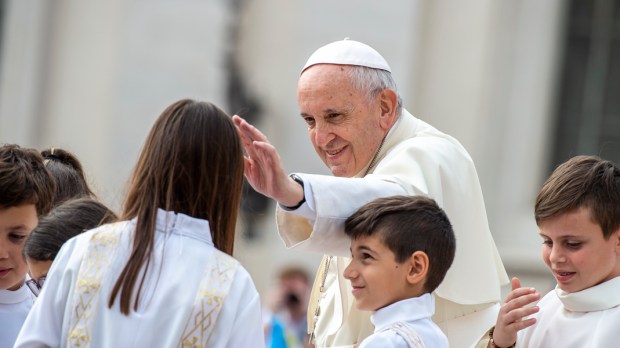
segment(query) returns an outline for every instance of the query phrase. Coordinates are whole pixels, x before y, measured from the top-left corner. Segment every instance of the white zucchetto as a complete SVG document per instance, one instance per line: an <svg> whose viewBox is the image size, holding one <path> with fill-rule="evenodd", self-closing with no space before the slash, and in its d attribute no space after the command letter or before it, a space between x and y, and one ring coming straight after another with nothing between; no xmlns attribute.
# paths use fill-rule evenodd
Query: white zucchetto
<svg viewBox="0 0 620 348"><path fill-rule="evenodd" d="M345 38L344 40L333 42L322 47L316 50L309 58L301 71L301 73L311 66L318 64L352 65L384 70L392 72L386 60L373 48L363 43Z"/></svg>

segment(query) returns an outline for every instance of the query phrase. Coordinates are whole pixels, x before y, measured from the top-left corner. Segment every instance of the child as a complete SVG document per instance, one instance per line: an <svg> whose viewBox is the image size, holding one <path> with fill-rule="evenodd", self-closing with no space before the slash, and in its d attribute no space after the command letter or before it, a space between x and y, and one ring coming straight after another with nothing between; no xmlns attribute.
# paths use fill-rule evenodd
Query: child
<svg viewBox="0 0 620 348"><path fill-rule="evenodd" d="M66 242L54 260L43 290L32 308L16 341L15 347L52 346L135 347L265 347L259 295L249 274L231 255L233 248L243 180L244 162L241 141L231 118L214 104L185 99L174 103L164 110L152 126L130 180L119 222L105 225L83 233Z"/></svg>
<svg viewBox="0 0 620 348"><path fill-rule="evenodd" d="M488 347L600 347L617 347L620 340L618 326L620 319L620 168L611 162L594 156L577 156L559 166L544 183L536 199L535 216L543 241L542 257L557 281L556 289L544 296L536 306L524 307L540 298L533 288L521 288L518 279L513 278L513 288L499 314L496 325L490 332ZM531 318L524 318L533 314Z"/></svg>
<svg viewBox="0 0 620 348"><path fill-rule="evenodd" d="M0 347L12 347L19 331L33 303L34 298L24 285L28 268L22 254L25 240L38 222L38 217L47 213L51 206L54 189L54 180L43 165L43 160L36 150L22 148L16 145L2 145L0 149Z"/></svg>
<svg viewBox="0 0 620 348"><path fill-rule="evenodd" d="M103 204L91 198L79 198L66 201L57 206L47 215L41 218L37 226L32 232L26 241L24 248L24 254L28 266L31 279L27 280L26 283L35 296L38 296L51 265L62 245L72 237L103 224L111 223L117 220L116 215Z"/></svg>
<svg viewBox="0 0 620 348"><path fill-rule="evenodd" d="M446 215L433 199L420 196L395 196L377 199L363 206L345 221L345 232L351 239L352 260L344 272L344 276L351 281L357 309L376 311L370 319L375 327L374 333L361 343L360 348L369 347L430 347L437 348L448 347L447 337L431 319L434 312L435 305L432 293L443 280L454 259L456 243L452 227Z"/></svg>

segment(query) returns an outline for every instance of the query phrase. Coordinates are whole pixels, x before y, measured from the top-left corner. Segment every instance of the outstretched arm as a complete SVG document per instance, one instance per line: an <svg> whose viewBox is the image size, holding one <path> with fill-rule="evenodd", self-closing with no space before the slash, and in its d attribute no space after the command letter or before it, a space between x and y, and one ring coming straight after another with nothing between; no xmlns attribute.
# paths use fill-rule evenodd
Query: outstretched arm
<svg viewBox="0 0 620 348"><path fill-rule="evenodd" d="M512 290L506 299L499 312L495 328L493 332L493 342L496 347L508 347L514 344L517 339L517 332L535 324L536 318L523 319L539 311L539 306L534 306L526 307L527 305L535 302L540 299L540 294L533 288L523 288L518 278L514 277L512 280Z"/></svg>
<svg viewBox="0 0 620 348"><path fill-rule="evenodd" d="M284 170L282 162L274 146L270 144L266 136L256 128L240 117L235 115L233 121L241 138L242 144L246 152L246 156L244 156L244 174L250 185L258 192L275 200L284 206L295 206L304 198L304 194L302 186L288 176Z"/></svg>

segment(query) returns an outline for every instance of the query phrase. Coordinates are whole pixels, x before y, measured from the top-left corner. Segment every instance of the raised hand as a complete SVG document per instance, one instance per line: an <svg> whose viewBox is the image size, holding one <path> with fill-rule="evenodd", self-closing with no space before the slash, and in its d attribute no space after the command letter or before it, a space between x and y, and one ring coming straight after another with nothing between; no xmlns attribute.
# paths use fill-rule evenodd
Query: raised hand
<svg viewBox="0 0 620 348"><path fill-rule="evenodd" d="M493 340L495 345L499 347L508 347L517 341L517 332L530 326L535 324L536 318L523 319L539 311L539 306L526 306L539 300L541 295L533 288L523 288L518 278L514 277L511 282L512 290L506 298L499 312L495 328L493 334Z"/></svg>
<svg viewBox="0 0 620 348"><path fill-rule="evenodd" d="M289 177L284 170L282 162L274 146L270 144L266 136L256 128L240 117L235 114L232 118L234 123L241 138L242 144L247 154L244 158L244 174L249 183L256 191L277 201L284 206L294 206L303 199L303 190L300 185Z"/></svg>

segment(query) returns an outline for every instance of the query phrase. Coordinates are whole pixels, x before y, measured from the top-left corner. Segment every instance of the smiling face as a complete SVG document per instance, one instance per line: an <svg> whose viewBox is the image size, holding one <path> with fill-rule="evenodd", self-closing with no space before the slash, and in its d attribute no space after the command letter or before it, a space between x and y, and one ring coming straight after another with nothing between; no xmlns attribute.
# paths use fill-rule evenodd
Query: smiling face
<svg viewBox="0 0 620 348"><path fill-rule="evenodd" d="M394 111L387 94L393 93L395 102L396 94L390 90L386 90L378 95L372 102L368 101L366 94L353 86L347 71L351 67L339 65L320 64L311 67L304 71L299 80L297 88L297 98L302 117L308 125L310 139L318 155L336 177L352 177L361 171L370 161L383 138L395 120Z"/></svg>
<svg viewBox="0 0 620 348"><path fill-rule="evenodd" d="M395 254L379 239L375 236L361 236L351 241L352 260L343 273L344 277L351 281L353 295L356 299L357 308L363 310L377 310L400 300L411 297L412 288L406 279L409 272L409 264L405 262L401 264L395 261Z"/></svg>
<svg viewBox="0 0 620 348"><path fill-rule="evenodd" d="M614 232L607 241L604 237L601 227L592 221L589 210L581 207L579 210L550 218L543 221L539 224L540 234L543 239L542 254L544 260L557 280L559 289L569 292L577 292L596 285L616 277L620 276L620 229Z"/></svg>
<svg viewBox="0 0 620 348"><path fill-rule="evenodd" d="M25 241L27 237L36 226L38 222L37 212L34 204L27 204L14 207L0 208L0 289L5 290L17 290L22 284L28 271L28 267L22 253Z"/></svg>

